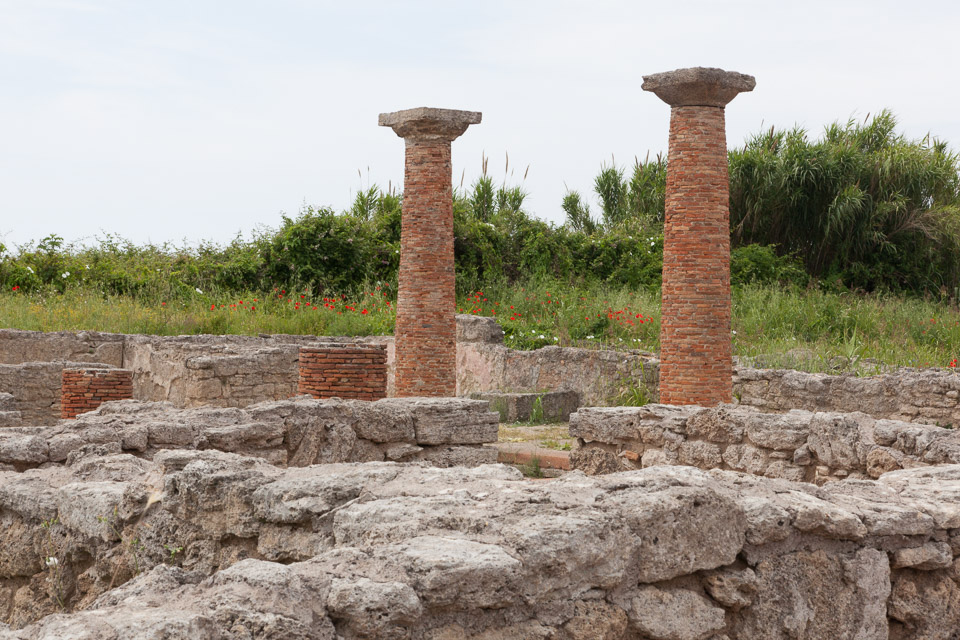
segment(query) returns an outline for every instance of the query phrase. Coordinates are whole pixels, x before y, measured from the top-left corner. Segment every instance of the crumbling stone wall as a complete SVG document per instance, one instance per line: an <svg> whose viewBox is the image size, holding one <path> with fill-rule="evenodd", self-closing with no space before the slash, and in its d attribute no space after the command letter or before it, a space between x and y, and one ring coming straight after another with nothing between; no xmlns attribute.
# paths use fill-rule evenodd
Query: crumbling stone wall
<svg viewBox="0 0 960 640"><path fill-rule="evenodd" d="M43 333L0 329L0 361L7 362L53 354L64 345L65 353L86 353L90 360L73 361L78 367L102 354L101 362L112 365L119 363L134 372L134 398L172 402L178 406L242 406L297 395L297 354L300 346L329 342L384 346L387 353L387 394L392 396L394 383L394 343L392 337L333 338L310 336L130 336L84 332ZM491 391L522 392L569 390L580 392L583 406L608 405L622 393L640 393L656 401L660 362L653 355L636 352L547 347L533 351L518 351L504 347L502 331L494 319L460 315L457 319L457 395L464 396ZM904 370L878 376L833 375L739 367L734 370L733 386L738 403L777 413L795 408L813 411L860 411L877 418L943 425L960 425L960 375L950 369ZM50 424L59 418L59 381L52 381L66 364L31 364L22 368L18 364L0 365L0 393L12 393L26 424Z"/></svg>
<svg viewBox="0 0 960 640"><path fill-rule="evenodd" d="M61 418L72 419L79 414L95 410L104 402L132 399L132 371L113 368L95 368L87 367L78 369L63 369L62 374L61 397Z"/></svg>
<svg viewBox="0 0 960 640"><path fill-rule="evenodd" d="M35 640L74 637L187 639L225 637L344 640L416 639L667 640L682 638L860 638L950 638L960 626L960 589L955 564L960 553L960 467L953 465L892 472L875 481L842 481L822 487L720 471L667 466L592 478L574 473L551 483L530 483L505 466L446 469L379 463L281 469L258 459L211 451L163 451L150 460L84 449L66 465L0 475L0 544L1 618L10 624L0 638Z"/></svg>
<svg viewBox="0 0 960 640"><path fill-rule="evenodd" d="M124 345L127 337L123 335L88 331L41 332L9 329L0 329L0 364L20 364L30 362L48 362L61 360L82 363L98 363L119 367L123 367Z"/></svg>
<svg viewBox="0 0 960 640"><path fill-rule="evenodd" d="M315 344L319 341L330 343L354 342L383 344L383 338L354 339L307 336L272 335L259 337L249 336L178 336L174 337L128 336L125 365L134 371L134 397L141 400L169 401L180 407L218 406L225 407L241 407L259 402L289 398L298 394L298 353L301 346Z"/></svg>
<svg viewBox="0 0 960 640"><path fill-rule="evenodd" d="M0 429L0 465L21 470L49 463L63 463L78 449L92 445L148 458L165 449L216 449L265 459L272 464L284 466L391 460L398 461L423 461L440 466L469 465L496 462L496 450L481 445L497 441L498 414L489 411L487 402L464 399L387 399L371 402L356 400L315 400L302 396L294 399L256 404L246 408L216 408L178 409L169 404L129 401L109 403L92 412L79 415L76 420L45 427L28 427Z"/></svg>
<svg viewBox="0 0 960 640"><path fill-rule="evenodd" d="M875 418L862 413L811 412L796 409L782 414L763 413L753 408L728 405L712 408L649 405L642 407L606 407L582 408L570 418L570 432L582 445L571 456L571 466L589 473L603 473L662 465L688 465L706 469L728 469L762 476L821 484L843 478L876 478L887 471L931 465L960 463L960 432L932 426Z"/></svg>
<svg viewBox="0 0 960 640"><path fill-rule="evenodd" d="M8 411L19 411L22 423L30 425L43 425L56 423L61 418L61 395L62 373L64 369L89 366L85 362L57 361L55 362L30 362L19 364L0 364L0 393L6 393L13 396L12 400L7 400Z"/></svg>
<svg viewBox="0 0 960 640"><path fill-rule="evenodd" d="M16 398L11 394L0 392L0 427L17 427L22 425L22 417L21 413L17 408Z"/></svg>
<svg viewBox="0 0 960 640"><path fill-rule="evenodd" d="M838 375L819 374L788 370L737 368L734 380L734 388L740 404L756 407L764 411L779 412L795 408L811 411L859 411L875 417L921 423L960 427L960 375L954 369L901 369L889 374L861 377L850 374Z"/></svg>

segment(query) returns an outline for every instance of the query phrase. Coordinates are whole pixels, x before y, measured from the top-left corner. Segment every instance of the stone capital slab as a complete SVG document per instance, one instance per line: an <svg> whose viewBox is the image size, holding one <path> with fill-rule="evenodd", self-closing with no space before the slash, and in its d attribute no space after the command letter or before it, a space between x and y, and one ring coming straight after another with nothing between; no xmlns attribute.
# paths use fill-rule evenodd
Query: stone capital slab
<svg viewBox="0 0 960 640"><path fill-rule="evenodd" d="M694 67L643 76L642 89L654 93L671 107L688 106L709 106L722 108L741 92L753 91L756 82L753 76L715 68Z"/></svg>
<svg viewBox="0 0 960 640"><path fill-rule="evenodd" d="M446 140L451 141L463 134L470 124L479 124L483 115L479 112L423 107L379 114L379 125L391 127L397 135L405 139L424 140Z"/></svg>

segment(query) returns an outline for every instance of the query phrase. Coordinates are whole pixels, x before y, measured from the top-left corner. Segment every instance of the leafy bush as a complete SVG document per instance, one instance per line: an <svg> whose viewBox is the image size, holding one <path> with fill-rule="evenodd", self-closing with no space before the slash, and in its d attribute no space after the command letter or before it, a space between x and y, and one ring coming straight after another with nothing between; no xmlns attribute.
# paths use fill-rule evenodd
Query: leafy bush
<svg viewBox="0 0 960 640"><path fill-rule="evenodd" d="M736 248L731 251L731 283L735 285L756 284L787 284L803 286L808 283L809 278L805 271L801 262L793 256L778 256L774 246L766 245L751 244Z"/></svg>
<svg viewBox="0 0 960 640"><path fill-rule="evenodd" d="M890 112L884 110L868 122L830 125L820 140L812 143L803 129L770 130L752 137L743 148L730 153L731 219L734 244L776 245L781 253L802 256L806 269L813 276L864 290L889 289L954 293L960 284L960 161L943 143L932 139L908 140L895 132L896 120Z"/></svg>
<svg viewBox="0 0 960 640"><path fill-rule="evenodd" d="M960 298L960 161L943 143L928 139L912 142L895 133L895 119L884 111L867 123L832 124L820 141L810 143L804 130L780 131L772 129L751 138L742 149L730 152L731 274L732 284L765 283L806 284L811 276L827 289L900 290L921 294L929 291ZM230 296L239 292L300 291L316 296L356 293L379 283L395 291L399 257L402 195L373 186L359 192L348 211L306 206L295 217L283 216L279 229L262 231L248 241L238 237L224 247L205 242L195 247L150 244L139 246L109 234L90 247L69 246L56 234L12 251L0 245L0 285L28 292L62 292L76 287L149 300L188 301L203 293ZM491 285L551 280L577 286L592 283L652 292L660 288L667 162L661 155L635 162L628 179L626 168L604 165L594 183L601 206L601 220L592 217L588 203L576 192L567 192L561 204L568 221L559 227L533 217L522 208L527 194L520 185L496 184L486 172L468 188L453 194L454 242L458 292L462 296Z"/></svg>

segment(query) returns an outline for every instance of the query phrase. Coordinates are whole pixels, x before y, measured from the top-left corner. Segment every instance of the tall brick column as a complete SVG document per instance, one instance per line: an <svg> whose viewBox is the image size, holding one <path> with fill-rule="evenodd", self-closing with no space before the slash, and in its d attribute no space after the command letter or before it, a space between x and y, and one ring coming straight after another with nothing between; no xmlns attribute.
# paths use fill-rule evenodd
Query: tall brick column
<svg viewBox="0 0 960 640"><path fill-rule="evenodd" d="M481 113L475 112L429 108L419 108L379 115L379 124L393 129L406 143L397 312L395 335L395 395L453 397L456 389L456 344L454 250L452 191L451 143L471 125L481 122Z"/></svg>
<svg viewBox="0 0 960 640"><path fill-rule="evenodd" d="M671 106L666 192L661 323L660 403L669 404L693 404L711 406L732 401L729 187L724 107L740 92L753 90L756 82L752 76L710 68L688 68L644 77L642 89L653 92Z"/></svg>

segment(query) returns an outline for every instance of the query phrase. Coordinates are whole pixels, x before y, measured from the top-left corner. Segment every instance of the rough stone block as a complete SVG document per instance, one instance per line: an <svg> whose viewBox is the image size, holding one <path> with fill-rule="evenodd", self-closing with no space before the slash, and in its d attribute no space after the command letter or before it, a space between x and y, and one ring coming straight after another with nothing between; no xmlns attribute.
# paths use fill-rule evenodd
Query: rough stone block
<svg viewBox="0 0 960 640"><path fill-rule="evenodd" d="M515 422L530 421L535 414L539 412L539 419L546 422L561 421L568 421L571 414L579 409L580 403L579 393L575 391L554 391L538 393L518 393L496 392L477 393L471 394L471 398L489 401L490 409L499 413L501 422Z"/></svg>

